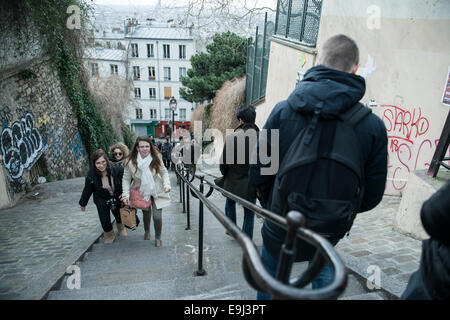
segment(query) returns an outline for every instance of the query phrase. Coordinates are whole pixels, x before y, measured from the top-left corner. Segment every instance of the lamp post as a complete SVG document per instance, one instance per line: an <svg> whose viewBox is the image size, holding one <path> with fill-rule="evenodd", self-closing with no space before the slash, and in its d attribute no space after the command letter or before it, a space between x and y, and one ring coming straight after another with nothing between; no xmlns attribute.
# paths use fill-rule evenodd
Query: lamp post
<svg viewBox="0 0 450 320"><path fill-rule="evenodd" d="M174 115L177 108L177 100L172 96L169 101L169 106L172 111L172 125L171 140L174 133Z"/></svg>

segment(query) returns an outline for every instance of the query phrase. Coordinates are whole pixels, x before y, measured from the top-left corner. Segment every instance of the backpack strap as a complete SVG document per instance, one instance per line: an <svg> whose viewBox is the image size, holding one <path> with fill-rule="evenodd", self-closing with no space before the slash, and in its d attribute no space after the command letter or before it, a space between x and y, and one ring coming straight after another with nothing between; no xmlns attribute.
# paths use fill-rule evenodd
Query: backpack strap
<svg viewBox="0 0 450 320"><path fill-rule="evenodd" d="M360 121L371 113L372 113L372 110L368 107L359 102L353 106L343 114L339 115L340 120L341 120L346 123L350 126L353 127Z"/></svg>

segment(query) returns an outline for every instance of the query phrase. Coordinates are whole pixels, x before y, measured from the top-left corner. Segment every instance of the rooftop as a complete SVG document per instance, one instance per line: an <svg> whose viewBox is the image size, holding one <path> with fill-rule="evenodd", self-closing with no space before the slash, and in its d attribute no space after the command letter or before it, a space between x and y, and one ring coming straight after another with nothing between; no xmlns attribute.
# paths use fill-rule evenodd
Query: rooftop
<svg viewBox="0 0 450 320"><path fill-rule="evenodd" d="M124 61L126 57L126 51L124 50L115 49L97 48L86 48L86 49L84 53L84 58L89 59L103 60L116 61Z"/></svg>
<svg viewBox="0 0 450 320"><path fill-rule="evenodd" d="M165 27L136 26L131 32L126 35L126 38L137 39L166 39L181 40L193 40L192 36L187 28Z"/></svg>

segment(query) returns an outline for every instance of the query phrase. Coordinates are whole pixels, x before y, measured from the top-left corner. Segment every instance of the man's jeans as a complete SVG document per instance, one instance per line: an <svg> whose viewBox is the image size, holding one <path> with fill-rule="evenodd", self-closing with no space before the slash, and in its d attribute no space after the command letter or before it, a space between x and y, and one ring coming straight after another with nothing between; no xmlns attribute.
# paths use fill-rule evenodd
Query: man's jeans
<svg viewBox="0 0 450 320"><path fill-rule="evenodd" d="M324 267L317 277L312 281L312 289L318 289L324 287L330 283L331 283L334 277L334 272L329 264L325 264ZM268 272L274 277L276 276L277 267L278 259L273 258L270 254L266 249L263 243L261 251L261 256L263 264ZM257 300L271 300L272 298L270 294L257 291ZM312 261L309 261L308 266L311 265Z"/></svg>
<svg viewBox="0 0 450 320"><path fill-rule="evenodd" d="M242 230L252 239L253 235L254 223L254 212L249 209L245 207L244 208L244 217ZM236 225L236 202L228 198L226 199L225 208L225 212L227 217L230 218Z"/></svg>

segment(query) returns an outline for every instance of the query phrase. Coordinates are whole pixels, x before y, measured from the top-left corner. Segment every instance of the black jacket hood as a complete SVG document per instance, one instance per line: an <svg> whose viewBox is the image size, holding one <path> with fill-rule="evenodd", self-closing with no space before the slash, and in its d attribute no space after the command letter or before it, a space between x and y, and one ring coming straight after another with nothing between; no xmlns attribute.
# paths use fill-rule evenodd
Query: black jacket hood
<svg viewBox="0 0 450 320"><path fill-rule="evenodd" d="M365 92L365 80L360 76L336 70L320 65L308 70L299 84L287 99L288 104L294 111L307 114L312 113L316 107L322 106L321 116L324 118L333 118L346 111L362 99Z"/></svg>

